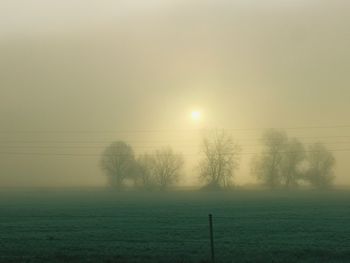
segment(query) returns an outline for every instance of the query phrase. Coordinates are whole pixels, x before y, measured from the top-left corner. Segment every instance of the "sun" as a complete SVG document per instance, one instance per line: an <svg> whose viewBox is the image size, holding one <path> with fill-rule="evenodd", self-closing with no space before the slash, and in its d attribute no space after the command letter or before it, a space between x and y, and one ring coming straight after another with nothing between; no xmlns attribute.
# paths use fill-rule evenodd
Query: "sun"
<svg viewBox="0 0 350 263"><path fill-rule="evenodd" d="M192 120L197 121L199 121L201 118L201 112L199 111L193 111L192 110L191 115Z"/></svg>

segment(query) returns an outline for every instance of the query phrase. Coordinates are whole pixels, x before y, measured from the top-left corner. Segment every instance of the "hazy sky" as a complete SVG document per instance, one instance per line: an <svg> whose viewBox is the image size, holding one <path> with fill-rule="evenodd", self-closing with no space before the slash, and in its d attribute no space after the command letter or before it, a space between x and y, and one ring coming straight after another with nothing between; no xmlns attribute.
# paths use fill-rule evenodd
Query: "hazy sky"
<svg viewBox="0 0 350 263"><path fill-rule="evenodd" d="M218 128L235 129L258 128L251 130L234 130L233 134L241 144L245 153L254 153L259 150L257 139L265 127L293 128L298 127L320 126L329 128L304 128L287 130L290 135L300 138L307 144L322 139L337 158L337 184L350 184L350 151L338 152L339 149L350 149L350 127L333 127L350 124L350 74L350 2L346 0L321 1L303 0L180 1L160 0L155 1L19 0L0 0L0 186L21 186L104 185L104 179L97 165L100 152L111 140L126 139L140 152L169 144L185 154L188 161L186 182L192 182L196 176L192 167L197 155L201 128ZM252 155L244 154L241 170L237 174L237 183L253 182L247 166ZM194 109L202 110L203 119L199 124L191 121L188 114Z"/></svg>

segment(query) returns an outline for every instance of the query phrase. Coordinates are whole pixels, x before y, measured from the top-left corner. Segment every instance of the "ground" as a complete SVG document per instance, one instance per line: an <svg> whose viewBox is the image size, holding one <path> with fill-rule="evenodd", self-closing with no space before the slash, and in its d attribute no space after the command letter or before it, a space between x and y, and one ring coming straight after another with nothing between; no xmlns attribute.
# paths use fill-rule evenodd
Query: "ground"
<svg viewBox="0 0 350 263"><path fill-rule="evenodd" d="M120 193L109 190L25 190L0 190L0 262L209 262L210 256L208 214L213 213L214 223L215 257L218 262L350 262L350 191L279 191L275 192L261 191L203 192L144 193L128 192Z"/></svg>

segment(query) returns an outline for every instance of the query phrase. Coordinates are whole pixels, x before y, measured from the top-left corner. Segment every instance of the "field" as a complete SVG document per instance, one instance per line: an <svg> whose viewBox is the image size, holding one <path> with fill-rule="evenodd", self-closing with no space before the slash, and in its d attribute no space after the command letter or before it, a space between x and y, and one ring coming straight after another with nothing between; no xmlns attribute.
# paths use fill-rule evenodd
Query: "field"
<svg viewBox="0 0 350 263"><path fill-rule="evenodd" d="M256 191L242 191L218 193L194 192L181 191L170 193L141 193L131 192L119 193L105 190L74 190L15 190L0 190L0 262L209 262L210 256L208 214L213 213L216 262L350 262L350 192L342 191L318 192L314 191L278 192Z"/></svg>

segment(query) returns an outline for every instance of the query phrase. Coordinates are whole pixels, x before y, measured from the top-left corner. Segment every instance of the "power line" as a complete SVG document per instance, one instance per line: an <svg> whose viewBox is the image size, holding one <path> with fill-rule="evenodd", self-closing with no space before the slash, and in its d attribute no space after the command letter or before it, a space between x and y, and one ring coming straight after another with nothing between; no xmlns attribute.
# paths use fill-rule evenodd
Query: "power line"
<svg viewBox="0 0 350 263"><path fill-rule="evenodd" d="M117 141L118 139L114 140L103 140L99 141L87 140L0 140L0 143L81 143L85 144L86 143L101 144L112 143L113 141ZM193 140L142 140L132 141L134 140L121 139L124 141L131 144L136 143L160 143L181 142L193 142ZM309 139L318 140L323 139L344 138L350 138L350 135L340 135L338 136L325 136L309 137L305 137L291 136L291 138L302 139ZM243 140L246 141L260 141L263 139L259 138L234 138L235 141Z"/></svg>
<svg viewBox="0 0 350 263"><path fill-rule="evenodd" d="M41 156L67 156L88 157L99 157L102 155L100 154L86 154L66 153L50 153L30 152L0 152L0 154L5 155L20 155ZM350 148L346 149L333 149L327 150L330 152L345 152L350 151ZM249 155L262 154L267 153L265 152L243 152L239 154L245 155ZM189 156L197 156L200 154L196 153L186 153L180 155ZM298 151L282 151L279 153L296 153L300 151ZM120 156L125 154L115 154L113 155L103 155L106 156ZM317 151L305 151L304 152L308 153L315 152L319 152ZM233 154L231 153L225 153L228 154ZM155 155L153 154L148 154L151 155ZM161 154L160 154L158 155L163 155Z"/></svg>
<svg viewBox="0 0 350 263"><path fill-rule="evenodd" d="M156 133L167 132L165 133L172 132L188 132L209 131L209 129L135 129L125 130L120 129L118 130L45 130L47 131L41 130L1 130L0 133L6 134L7 133L66 133L72 133L70 134L77 133ZM303 126L281 127L261 127L239 128L219 128L215 130L238 131L262 130L274 129L283 130L288 130L311 129L333 129L346 128L350 128L350 125L346 124L342 125L334 125L312 126Z"/></svg>
<svg viewBox="0 0 350 263"><path fill-rule="evenodd" d="M63 145L38 145L40 146L34 145L7 145L1 146L0 144L0 148L13 149L21 149L25 148L26 149L30 148L41 149L102 149L102 150L106 148L106 146L95 146L67 145L69 146ZM158 144L153 146L133 146L134 149L155 149L159 148ZM350 142L350 141L340 141L336 142L324 142L322 143L326 145L341 144L349 144ZM239 144L239 146L244 147L242 148L249 147L262 147L265 145L259 144ZM181 148L197 148L200 146L197 144L193 144L191 145L181 146ZM304 143L304 145L312 145L315 143Z"/></svg>

